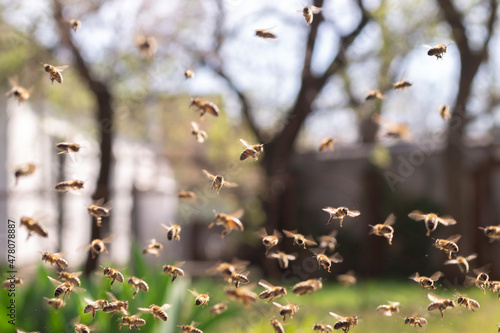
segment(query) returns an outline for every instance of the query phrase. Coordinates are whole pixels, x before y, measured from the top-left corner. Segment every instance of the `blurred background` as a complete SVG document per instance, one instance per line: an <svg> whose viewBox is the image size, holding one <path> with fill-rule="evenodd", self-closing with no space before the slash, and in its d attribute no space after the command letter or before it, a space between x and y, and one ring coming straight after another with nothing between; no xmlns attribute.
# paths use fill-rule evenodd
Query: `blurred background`
<svg viewBox="0 0 500 333"><path fill-rule="evenodd" d="M439 226L432 236L438 239L461 233L459 245L462 256L477 253L474 268L491 263L491 275L500 275L499 243L490 243L479 227L500 224L500 107L497 0L468 1L316 0L307 4L300 1L187 0L183 1L124 0L116 1L24 1L0 0L0 84L6 93L13 81L30 90L30 98L24 104L5 96L0 106L0 202L0 217L18 222L21 216L35 217L48 228L49 238L33 236L26 242L27 230L18 227L17 266L29 275L38 269L40 258L37 251L62 252L72 267L80 267L86 277L102 264L82 248L94 239L114 235L106 260L120 267L135 267L134 252L141 251L153 237L165 245L159 258L140 258L151 266L184 260L190 276L201 276L218 260L242 259L251 262L252 276L283 280L284 273L274 260L266 259L257 230L295 230L315 238L338 229L338 250L345 260L334 268L335 274L353 270L359 278L405 279L416 271L429 275L439 269L452 279L458 272L454 265L443 266L444 254L433 247L434 239L425 236L425 224L407 218L413 209L454 217L458 224L449 227ZM207 228L216 211L230 213L244 207L244 233L233 232L221 240L219 227ZM344 206L361 211L360 217L346 219L341 230L337 221L329 225L324 206ZM381 224L391 212L397 216L392 247L384 238L369 235L369 225ZM216 103L221 111L217 118L207 114L201 122L189 103L196 96ZM100 199L112 204L111 214L98 229L86 207ZM240 185L215 194L200 170L205 169ZM259 160L238 161L244 148L239 139L265 145ZM75 178L86 181L79 195L54 191L55 183ZM51 83L40 62L66 66L63 84ZM67 154L58 155L55 144L62 141L78 142L82 147L74 162ZM181 242L168 242L162 224L181 224ZM37 172L16 182L14 171L22 163L35 163ZM205 143L198 143L190 132L192 120L209 134ZM306 4L323 8L307 26L301 11ZM430 48L439 44L448 45L442 59L426 55ZM396 137L387 134L393 122L412 134ZM322 139L335 138L335 150L318 151ZM145 52L136 45L141 35L155 39ZM277 40L255 37L256 29L266 29L277 35ZM0 224L2 253L6 253L7 224ZM443 120L438 112L441 105L449 105L452 119ZM195 201L178 199L179 190L194 191ZM406 90L394 90L392 84L403 79L413 84ZM385 95L383 99L366 100L367 95L376 88ZM288 238L279 248L288 253L297 251ZM82 25L76 32L70 29L70 19L79 19ZM298 263L313 255L301 250ZM196 75L188 80L183 75L190 68ZM320 270L307 276L330 276ZM374 122L374 115L380 115L384 121Z"/></svg>

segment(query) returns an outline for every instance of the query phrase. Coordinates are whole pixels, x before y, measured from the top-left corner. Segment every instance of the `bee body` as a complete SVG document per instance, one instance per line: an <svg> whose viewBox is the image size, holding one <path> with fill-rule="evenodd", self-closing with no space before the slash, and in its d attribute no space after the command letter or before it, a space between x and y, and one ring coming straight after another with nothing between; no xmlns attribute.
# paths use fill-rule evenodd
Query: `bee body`
<svg viewBox="0 0 500 333"><path fill-rule="evenodd" d="M44 298L47 302L48 305L54 308L57 313L57 311L58 309L64 307L66 304L64 300L65 299L55 298L48 298L44 297Z"/></svg>
<svg viewBox="0 0 500 333"><path fill-rule="evenodd" d="M136 289L135 290L132 297L135 298L135 295L141 290L145 292L147 292L149 291L149 287L147 283L145 281L134 276L128 278L127 283L134 287Z"/></svg>
<svg viewBox="0 0 500 333"><path fill-rule="evenodd" d="M147 323L144 319L140 318L136 315L132 316L124 316L120 318L119 330L124 325L131 329L131 327L133 327L138 330L140 330L139 326L143 326Z"/></svg>
<svg viewBox="0 0 500 333"><path fill-rule="evenodd" d="M65 181L57 183L55 187L56 190L62 192L75 191L80 190L84 188L84 181L78 180L72 180L70 181Z"/></svg>
<svg viewBox="0 0 500 333"><path fill-rule="evenodd" d="M172 280L170 281L174 282L178 275L179 276L184 276L184 271L180 268L178 267L182 266L183 262L182 263L178 263L177 266L171 265L164 265L163 267L163 271L167 274L172 276Z"/></svg>
<svg viewBox="0 0 500 333"><path fill-rule="evenodd" d="M273 328L275 332L276 333L283 333L285 332L283 327L281 323L274 317L270 319L270 323Z"/></svg>

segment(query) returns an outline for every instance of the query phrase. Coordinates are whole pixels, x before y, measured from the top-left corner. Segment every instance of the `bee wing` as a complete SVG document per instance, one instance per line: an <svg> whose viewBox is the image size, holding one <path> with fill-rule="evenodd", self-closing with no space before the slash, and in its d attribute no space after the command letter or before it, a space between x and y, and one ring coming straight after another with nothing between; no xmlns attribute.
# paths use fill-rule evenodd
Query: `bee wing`
<svg viewBox="0 0 500 333"><path fill-rule="evenodd" d="M330 214L332 214L336 212L337 210L337 208L331 207L330 206L322 208L322 210Z"/></svg>
<svg viewBox="0 0 500 333"><path fill-rule="evenodd" d="M283 236L276 228L273 232L273 235L279 239L277 240L281 240Z"/></svg>
<svg viewBox="0 0 500 333"><path fill-rule="evenodd" d="M436 281L443 276L445 275L442 272L438 271L436 272L432 275L429 277L432 281Z"/></svg>
<svg viewBox="0 0 500 333"><path fill-rule="evenodd" d="M297 256L297 253L295 252L291 254L285 254L285 257L289 260L291 261L296 260Z"/></svg>
<svg viewBox="0 0 500 333"><path fill-rule="evenodd" d="M359 216L360 214L360 212L356 210L349 210L348 215L348 216L353 217Z"/></svg>
<svg viewBox="0 0 500 333"><path fill-rule="evenodd" d="M417 282L418 282L418 281L420 277L419 273L417 272L409 276L409 279L411 279Z"/></svg>
<svg viewBox="0 0 500 333"><path fill-rule="evenodd" d="M174 265L176 268L179 268L183 266L186 262L187 261L182 261L178 262L175 262Z"/></svg>
<svg viewBox="0 0 500 333"><path fill-rule="evenodd" d="M451 260L447 260L443 263L446 265L451 264L458 264L458 260L454 259L449 259Z"/></svg>
<svg viewBox="0 0 500 333"><path fill-rule="evenodd" d="M331 256L329 258L332 262L336 263L340 263L343 262L343 257L340 255L341 254L337 252L335 253Z"/></svg>
<svg viewBox="0 0 500 333"><path fill-rule="evenodd" d="M188 289L189 292L196 297L198 297L200 294L197 292L193 290Z"/></svg>
<svg viewBox="0 0 500 333"><path fill-rule="evenodd" d="M314 14L318 14L322 9L321 7L312 6L308 7L310 8L312 13Z"/></svg>
<svg viewBox="0 0 500 333"><path fill-rule="evenodd" d="M439 302L443 300L442 298L432 293L428 293L428 297L430 301L435 302Z"/></svg>
<svg viewBox="0 0 500 333"><path fill-rule="evenodd" d="M164 304L160 307L165 311L171 308L171 305L169 304Z"/></svg>
<svg viewBox="0 0 500 333"><path fill-rule="evenodd" d="M438 222L446 226L453 225L457 223L456 220L451 217L447 216L443 216L443 217L438 218Z"/></svg>
<svg viewBox="0 0 500 333"><path fill-rule="evenodd" d="M113 233L113 235L110 235L106 237L103 240L102 238L102 242L108 244L106 243L111 243L111 241L116 237Z"/></svg>
<svg viewBox="0 0 500 333"><path fill-rule="evenodd" d="M49 276L47 276L53 285L57 287L62 284L64 283L62 282L61 282Z"/></svg>
<svg viewBox="0 0 500 333"><path fill-rule="evenodd" d="M264 238L268 236L269 236L269 235L264 227L263 227L256 232L256 233L260 238Z"/></svg>
<svg viewBox="0 0 500 333"><path fill-rule="evenodd" d="M61 72L65 69L69 67L69 65L63 65L59 66L54 66L54 67L56 70Z"/></svg>
<svg viewBox="0 0 500 333"><path fill-rule="evenodd" d="M422 220L426 218L427 214L425 214L418 210L415 210L408 214L408 216L412 219L418 221Z"/></svg>
<svg viewBox="0 0 500 333"><path fill-rule="evenodd" d="M447 240L454 243L458 241L462 236L463 235L457 234L455 235L453 235L446 239Z"/></svg>
<svg viewBox="0 0 500 333"><path fill-rule="evenodd" d="M305 239L306 245L310 246L314 246L318 245L317 242L315 242L311 235L309 235L305 237Z"/></svg>
<svg viewBox="0 0 500 333"><path fill-rule="evenodd" d="M316 255L320 254L324 254L326 250L327 249L313 248L311 249L309 249L309 251Z"/></svg>
<svg viewBox="0 0 500 333"><path fill-rule="evenodd" d="M344 317L332 312L329 312L329 314L338 320L345 320L345 317Z"/></svg>
<svg viewBox="0 0 500 333"><path fill-rule="evenodd" d="M273 303L274 305L281 309L285 307L286 306L281 305L280 303L274 302Z"/></svg>
<svg viewBox="0 0 500 333"><path fill-rule="evenodd" d="M392 306L396 307L400 305L400 303L398 302L388 301L388 303Z"/></svg>
<svg viewBox="0 0 500 333"><path fill-rule="evenodd" d="M202 172L208 179L213 180L215 179L215 176L209 172L207 170L203 169Z"/></svg>
<svg viewBox="0 0 500 333"><path fill-rule="evenodd" d="M193 122L191 122L191 126L194 131L199 131L199 127L197 123Z"/></svg>
<svg viewBox="0 0 500 333"><path fill-rule="evenodd" d="M281 256L277 253L271 253L267 255L267 258L272 258L279 259L280 257Z"/></svg>
<svg viewBox="0 0 500 333"><path fill-rule="evenodd" d="M484 273L486 273L488 272L491 265L491 263L489 263L481 267L474 269L473 268L473 272L477 275Z"/></svg>
<svg viewBox="0 0 500 333"><path fill-rule="evenodd" d="M396 218L394 214L392 212L386 219L383 224L386 225L393 225L395 221Z"/></svg>
<svg viewBox="0 0 500 333"><path fill-rule="evenodd" d="M146 312L150 312L153 311L149 308L146 308L138 307L137 310L139 311Z"/></svg>
<svg viewBox="0 0 500 333"><path fill-rule="evenodd" d="M291 231L289 231L284 229L282 230L285 235L290 238L296 237L295 236L297 232L297 230L296 229Z"/></svg>
<svg viewBox="0 0 500 333"><path fill-rule="evenodd" d="M465 260L470 261L477 258L477 254L472 254L470 255L465 258Z"/></svg>
<svg viewBox="0 0 500 333"><path fill-rule="evenodd" d="M118 301L118 300L112 293L107 291L106 294L111 301L114 302Z"/></svg>
<svg viewBox="0 0 500 333"><path fill-rule="evenodd" d="M234 187L238 187L238 183L237 185L236 183L225 180L224 179L223 185L230 188Z"/></svg>
<svg viewBox="0 0 500 333"><path fill-rule="evenodd" d="M232 217L237 218L235 219L240 219L242 217L244 213L244 209L242 208L239 209L230 214L228 214Z"/></svg>
<svg viewBox="0 0 500 333"><path fill-rule="evenodd" d="M381 312L384 316L391 316L392 314L388 307L385 305L381 305L377 307L377 311Z"/></svg>
<svg viewBox="0 0 500 333"><path fill-rule="evenodd" d="M275 286L266 281L262 279L258 282L258 284L267 289L273 289Z"/></svg>
<svg viewBox="0 0 500 333"><path fill-rule="evenodd" d="M240 141L246 148L251 149L252 149L252 146L247 143L247 142L242 139L240 139Z"/></svg>

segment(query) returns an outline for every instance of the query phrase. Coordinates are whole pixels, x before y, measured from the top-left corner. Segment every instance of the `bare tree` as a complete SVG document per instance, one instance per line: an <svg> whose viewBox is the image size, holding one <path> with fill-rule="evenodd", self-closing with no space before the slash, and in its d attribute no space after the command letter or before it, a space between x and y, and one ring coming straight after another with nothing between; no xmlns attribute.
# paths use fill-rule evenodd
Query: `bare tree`
<svg viewBox="0 0 500 333"><path fill-rule="evenodd" d="M113 100L109 85L108 83L99 80L93 76L89 65L83 57L79 49L72 40L71 31L66 19L64 18L62 4L57 0L53 0L53 16L58 28L61 44L71 50L73 57L73 64L95 98L97 107L96 114L96 119L100 136L100 166L96 189L92 196L93 201L102 198L108 202L110 195L110 176L112 164L113 119ZM102 228L98 228L91 218L92 225L91 240L102 237L103 233L109 230L109 218L103 218ZM85 275L91 272L97 267L97 259L92 258L89 251L85 267Z"/></svg>

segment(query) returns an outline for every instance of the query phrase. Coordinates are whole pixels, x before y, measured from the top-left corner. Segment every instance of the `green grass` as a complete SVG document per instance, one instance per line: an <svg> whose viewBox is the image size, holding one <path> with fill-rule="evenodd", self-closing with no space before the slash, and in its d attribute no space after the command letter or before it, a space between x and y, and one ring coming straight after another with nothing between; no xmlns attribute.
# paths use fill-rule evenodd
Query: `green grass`
<svg viewBox="0 0 500 333"><path fill-rule="evenodd" d="M105 292L110 290L120 299L129 300L129 312L135 315L137 307L146 307L153 303L159 305L166 303L173 305L167 312L169 319L167 323L153 320L152 316L146 313L141 316L148 323L140 329L143 333L181 332L176 326L194 321L198 323L197 327L206 332L273 332L268 320L273 316L280 318L277 307L260 301L247 309L240 304L233 301L228 301L224 294L225 283L216 279L206 279L193 282L187 277L180 277L172 284L169 278L160 270L149 267L138 257L132 259L129 271L123 271L126 276L133 274L146 280L150 288L149 293L139 292L134 300L131 297L133 290L129 285L115 282L111 289L108 278L93 275L90 280L82 279L82 287L86 288L85 292L78 294L72 294L65 307L56 312L44 304L43 297L52 297L54 286L47 280L47 275L56 276L47 265L40 265L36 278L31 282L17 288L17 325L27 331L56 332L74 332L71 321L80 315L83 323L96 325L96 332L118 332L118 316L99 312L93 321L90 314L82 314L86 303L82 297L94 299L106 298ZM359 325L352 328L352 332L414 332L415 328L403 325L403 316L416 314L425 316L429 323L426 327L417 330L424 332L478 332L482 330L492 332L500 322L500 302L495 294L489 292L485 295L475 287L459 291L480 302L481 308L473 312L462 307L445 310L445 318L441 320L438 311L428 312L427 307L430 303L427 297L427 292L411 281L365 281L349 287L343 287L336 283L325 283L324 288L318 292L311 295L297 296L289 291L287 297L275 300L282 304L289 302L300 305L300 309L293 319L286 319L285 332L312 332L313 323L335 324L335 319L327 313L331 311L345 316L358 315ZM387 300L400 302L400 313L391 317L385 317L376 311L377 305L386 304ZM194 306L194 298L187 290L187 288L210 293L210 304L202 308ZM220 302L227 302L229 308L227 312L214 318L209 312L210 306ZM1 311L0 332L11 332L12 328L7 323L4 305ZM447 289L438 283L437 295L452 298L455 291ZM1 291L0 300L2 305L8 302L7 292ZM254 289L258 293L264 289L258 286ZM122 331L128 331L127 327L122 327Z"/></svg>

